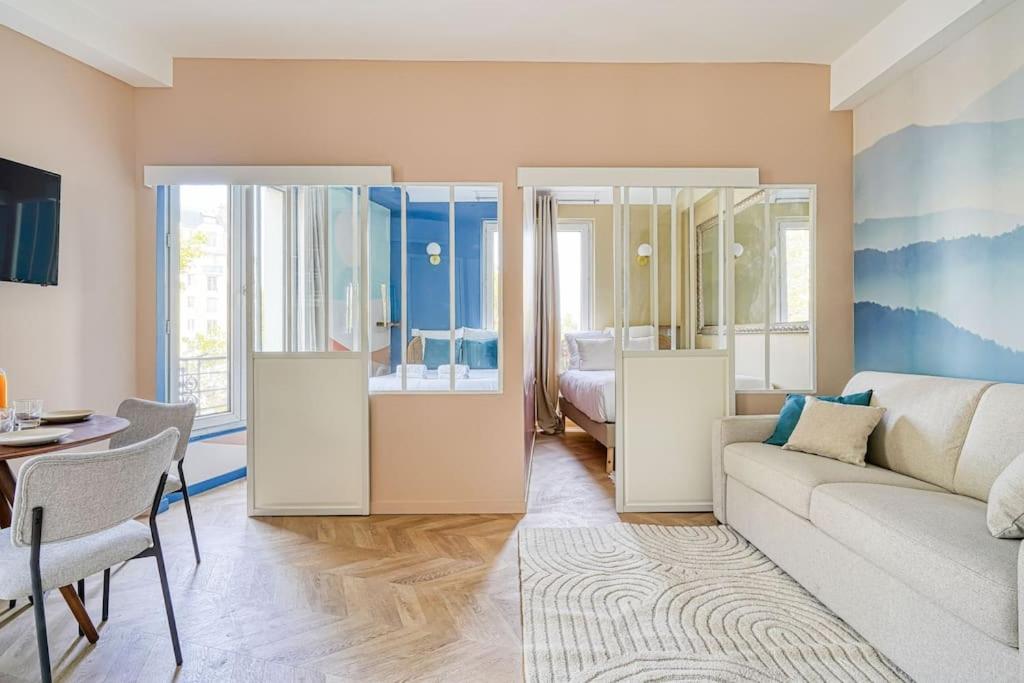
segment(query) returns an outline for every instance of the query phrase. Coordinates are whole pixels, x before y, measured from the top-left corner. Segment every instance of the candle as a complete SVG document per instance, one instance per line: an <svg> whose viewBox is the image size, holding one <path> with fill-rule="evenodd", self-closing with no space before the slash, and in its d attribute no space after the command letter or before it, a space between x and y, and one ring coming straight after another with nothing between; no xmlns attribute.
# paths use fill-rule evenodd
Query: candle
<svg viewBox="0 0 1024 683"><path fill-rule="evenodd" d="M8 405L7 377L4 369L0 367L0 409L6 409Z"/></svg>

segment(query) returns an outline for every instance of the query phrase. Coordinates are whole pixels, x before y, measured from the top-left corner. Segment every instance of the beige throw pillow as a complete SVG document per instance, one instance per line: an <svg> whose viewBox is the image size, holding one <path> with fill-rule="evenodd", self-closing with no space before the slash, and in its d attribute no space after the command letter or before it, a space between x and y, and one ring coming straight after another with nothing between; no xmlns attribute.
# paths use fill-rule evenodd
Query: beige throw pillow
<svg viewBox="0 0 1024 683"><path fill-rule="evenodd" d="M998 538L1013 539L1024 539L1024 453L1021 453L1001 472L994 482L988 495L987 514L987 525L992 535Z"/></svg>
<svg viewBox="0 0 1024 683"><path fill-rule="evenodd" d="M864 467L868 438L875 427L881 419L885 409L881 407L848 405L824 401L808 396L801 416L791 436L783 448L787 450L801 451L834 459L847 463Z"/></svg>

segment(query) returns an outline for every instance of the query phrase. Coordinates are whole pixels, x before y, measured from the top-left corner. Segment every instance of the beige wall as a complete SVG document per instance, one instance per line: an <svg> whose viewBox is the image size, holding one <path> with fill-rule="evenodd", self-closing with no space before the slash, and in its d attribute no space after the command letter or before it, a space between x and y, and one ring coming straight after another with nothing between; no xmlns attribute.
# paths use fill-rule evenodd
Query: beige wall
<svg viewBox="0 0 1024 683"><path fill-rule="evenodd" d="M129 86L1 26L0 31L0 156L52 171L62 175L60 242L58 287L0 283L0 366L8 371L12 397L42 398L50 409L87 407L110 412L137 388L134 203L135 199L133 112L133 91ZM142 266L152 272L151 259Z"/></svg>
<svg viewBox="0 0 1024 683"><path fill-rule="evenodd" d="M819 271L829 276L819 284L820 376L823 391L838 391L849 376L851 363L851 115L828 112L828 67L801 65L645 65L177 60L173 89L136 90L137 173L144 164L392 164L397 181L500 181L504 183L504 248L505 394L500 396L379 396L371 399L372 505L374 511L522 510L523 503L523 273L522 206L514 180L517 166L757 166L766 183L817 183L819 188ZM154 193L137 184L138 372L141 392L152 393L154 357ZM741 410L774 409L776 398L741 399ZM702 93L697 107L690 94Z"/></svg>

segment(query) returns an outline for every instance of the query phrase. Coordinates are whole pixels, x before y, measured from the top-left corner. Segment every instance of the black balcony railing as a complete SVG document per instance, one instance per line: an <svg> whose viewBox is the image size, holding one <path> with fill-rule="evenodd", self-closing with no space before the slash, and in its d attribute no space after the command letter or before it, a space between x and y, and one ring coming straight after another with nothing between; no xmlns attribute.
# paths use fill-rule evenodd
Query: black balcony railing
<svg viewBox="0 0 1024 683"><path fill-rule="evenodd" d="M227 356L198 356L196 357L182 357L179 361L179 400L197 404L197 416L211 415L230 411L230 364Z"/></svg>

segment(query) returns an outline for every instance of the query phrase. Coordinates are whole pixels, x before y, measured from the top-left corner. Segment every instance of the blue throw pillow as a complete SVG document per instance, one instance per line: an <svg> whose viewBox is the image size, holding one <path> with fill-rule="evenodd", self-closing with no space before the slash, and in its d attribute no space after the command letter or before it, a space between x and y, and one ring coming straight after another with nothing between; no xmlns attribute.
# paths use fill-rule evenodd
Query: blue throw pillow
<svg viewBox="0 0 1024 683"><path fill-rule="evenodd" d="M428 369L435 370L441 365L450 363L450 339L443 339L425 338L424 345L423 362ZM455 355L456 363L460 363L462 351L461 349L463 340L460 338L455 339Z"/></svg>
<svg viewBox="0 0 1024 683"><path fill-rule="evenodd" d="M463 362L472 369L497 369L498 365L498 341L496 339L482 340L465 339L462 347L463 357Z"/></svg>
<svg viewBox="0 0 1024 683"><path fill-rule="evenodd" d="M789 394L780 412L778 423L774 432L764 443L771 445L782 446L788 441L800 418L805 404L805 395ZM819 400L850 405L869 406L871 401L872 389L865 392L841 396L817 396Z"/></svg>

